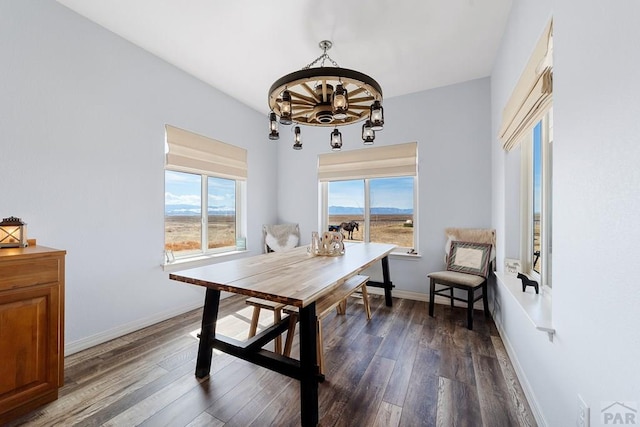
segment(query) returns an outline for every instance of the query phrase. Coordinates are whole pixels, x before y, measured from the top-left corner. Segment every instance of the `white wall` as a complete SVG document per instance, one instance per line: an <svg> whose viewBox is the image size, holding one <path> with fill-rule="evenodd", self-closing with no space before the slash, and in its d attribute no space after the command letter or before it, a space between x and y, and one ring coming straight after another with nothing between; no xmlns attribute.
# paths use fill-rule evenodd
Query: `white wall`
<svg viewBox="0 0 640 427"><path fill-rule="evenodd" d="M444 268L444 228L449 226L470 227L489 227L491 222L490 90L489 79L485 78L405 96L384 99L385 129L377 133L374 147L414 141L418 141L419 169L419 249L421 257L417 259L392 258L390 263L391 277L397 289L411 292L428 293L426 273ZM328 137L333 128L302 127L303 149L297 152L291 148L293 136L288 127L281 126L279 141L272 143L278 146L279 165L278 172L278 217L285 222L299 222L303 243L309 243L311 231L318 230L318 192L316 164L318 154L330 152ZM342 128L344 151L363 148L359 125Z"/></svg>
<svg viewBox="0 0 640 427"><path fill-rule="evenodd" d="M29 225L29 236L38 239L38 244L67 249L66 332L67 350L78 350L202 304L202 290L170 281L160 267L163 242L163 183L164 125L168 123L249 149L248 212L248 250L261 251L261 224L282 221L300 222L304 244L317 226L318 213L316 168L317 154L328 151L328 128L304 128L305 148L300 152L292 151L286 127L279 142L267 140L265 117L54 2L29 0L0 3L0 53L3 63L0 85L0 122L4 137L0 142L2 160L0 214L21 216ZM487 227L490 223L489 79L482 79L385 101L386 127L377 137L376 145L419 141L420 166L420 259L391 261L392 278L398 290L426 293L426 273L442 267L443 229L448 226ZM362 148L359 125L344 130L345 149Z"/></svg>
<svg viewBox="0 0 640 427"><path fill-rule="evenodd" d="M28 225L28 237L37 238L38 244L67 250L66 291L66 346L75 350L202 304L202 289L171 281L160 267L163 252L164 130L165 122L249 149L248 249L261 251L261 225L276 217L275 189L277 150L267 144L265 117L52 1L0 1L0 127L2 134L0 141L0 216L20 216Z"/></svg>
<svg viewBox="0 0 640 427"><path fill-rule="evenodd" d="M640 403L640 334L637 327L640 298L636 280L639 250L635 243L640 237L640 184L639 159L640 71L639 30L640 3L633 1L607 2L553 2L534 0L515 1L492 76L492 124L494 137L498 132L502 109L534 45L552 14L554 18L554 64L553 265L553 321L557 334L552 344L542 332L535 331L509 296L498 294L505 337L517 355L514 361L524 375L524 383L533 394L533 402L547 426L573 425L576 420L578 393L591 408L591 425L598 425L604 403L615 401ZM506 174L509 168L495 136L493 146L493 220L502 241L513 239L506 214L511 208L505 204L505 180L518 178ZM499 248L499 258L512 255Z"/></svg>

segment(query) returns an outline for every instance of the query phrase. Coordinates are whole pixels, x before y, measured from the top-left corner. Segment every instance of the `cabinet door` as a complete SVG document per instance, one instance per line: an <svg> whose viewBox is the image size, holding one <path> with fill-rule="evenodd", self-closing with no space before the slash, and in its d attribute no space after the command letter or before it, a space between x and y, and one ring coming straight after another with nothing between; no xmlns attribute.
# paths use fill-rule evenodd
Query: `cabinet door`
<svg viewBox="0 0 640 427"><path fill-rule="evenodd" d="M41 399L43 395L57 397L59 360L59 343L57 337L59 301L59 283L34 286L0 293L0 414L17 406L27 404L35 399Z"/></svg>

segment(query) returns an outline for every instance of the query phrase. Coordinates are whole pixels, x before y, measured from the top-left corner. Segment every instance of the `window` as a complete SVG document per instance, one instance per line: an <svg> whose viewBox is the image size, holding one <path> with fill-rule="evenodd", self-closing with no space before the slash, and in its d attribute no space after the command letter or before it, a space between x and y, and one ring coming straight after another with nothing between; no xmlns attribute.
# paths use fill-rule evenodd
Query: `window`
<svg viewBox="0 0 640 427"><path fill-rule="evenodd" d="M528 137L522 142L522 185L523 227L521 241L524 260L523 266L525 270L542 284L551 288L552 231L551 233L552 191L552 149L553 145L552 126L552 109L535 126Z"/></svg>
<svg viewBox="0 0 640 427"><path fill-rule="evenodd" d="M340 229L347 240L396 244L396 253L417 253L417 247L417 202L417 143L397 145L321 155L319 165L322 200L321 206L322 230Z"/></svg>
<svg viewBox="0 0 640 427"><path fill-rule="evenodd" d="M165 249L177 257L199 255L208 251L222 251L235 250L236 242L236 209L236 182L232 180L196 174L166 170L165 175Z"/></svg>
<svg viewBox="0 0 640 427"><path fill-rule="evenodd" d="M246 150L167 125L167 151L165 171L165 245L166 261L170 262L177 258L186 258L224 252L236 251L238 238L244 237L242 217L243 213L246 171Z"/></svg>
<svg viewBox="0 0 640 427"><path fill-rule="evenodd" d="M508 152L521 144L521 211L520 259L524 273L528 273L544 286L551 288L552 236L551 219L552 169L553 115L552 111L553 97L553 22L551 19L544 29L504 109L500 133L503 149Z"/></svg>

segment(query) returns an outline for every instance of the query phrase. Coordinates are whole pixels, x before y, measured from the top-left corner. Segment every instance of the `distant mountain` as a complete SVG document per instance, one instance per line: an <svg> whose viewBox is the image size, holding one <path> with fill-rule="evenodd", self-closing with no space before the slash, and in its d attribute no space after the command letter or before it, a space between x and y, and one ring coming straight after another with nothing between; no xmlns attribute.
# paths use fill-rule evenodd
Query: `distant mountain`
<svg viewBox="0 0 640 427"><path fill-rule="evenodd" d="M165 205L165 215L170 216L200 216L200 207L195 205L177 204L179 205ZM213 206L208 209L208 215L231 215L235 214L235 210L227 207L221 206Z"/></svg>
<svg viewBox="0 0 640 427"><path fill-rule="evenodd" d="M329 215L363 215L364 211L364 209L362 208L352 207L334 206L330 206L329 209Z"/></svg>
<svg viewBox="0 0 640 427"><path fill-rule="evenodd" d="M389 207L376 207L371 209L371 214L376 215L413 215L413 209L404 209ZM364 215L364 209L356 207L330 206L329 209L329 215Z"/></svg>

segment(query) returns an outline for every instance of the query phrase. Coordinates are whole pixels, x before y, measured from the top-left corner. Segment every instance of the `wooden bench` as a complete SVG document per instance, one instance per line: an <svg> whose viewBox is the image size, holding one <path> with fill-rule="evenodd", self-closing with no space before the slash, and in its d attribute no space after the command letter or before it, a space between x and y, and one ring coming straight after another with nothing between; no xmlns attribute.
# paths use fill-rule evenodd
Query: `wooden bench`
<svg viewBox="0 0 640 427"><path fill-rule="evenodd" d="M328 294L316 301L317 333L317 356L320 374L324 375L324 359L323 350L322 319L328 315L332 309L336 308L339 314L346 314L346 301L352 294L359 290L361 291L367 320L371 320L371 313L366 285L370 277L362 275L356 275L347 280L341 285ZM298 318L298 307L286 305L282 310L290 315L290 321L283 354L288 357L290 355L293 339Z"/></svg>

